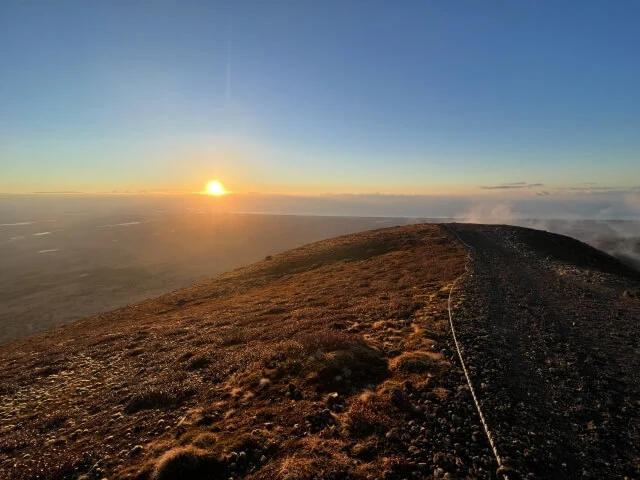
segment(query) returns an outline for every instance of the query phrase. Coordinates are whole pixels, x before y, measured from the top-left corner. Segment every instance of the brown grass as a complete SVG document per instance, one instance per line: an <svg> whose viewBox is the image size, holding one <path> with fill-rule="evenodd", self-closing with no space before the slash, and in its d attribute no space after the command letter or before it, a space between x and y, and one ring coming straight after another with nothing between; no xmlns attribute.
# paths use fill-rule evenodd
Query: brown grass
<svg viewBox="0 0 640 480"><path fill-rule="evenodd" d="M153 409L172 408L180 404L189 397L197 393L198 389L196 385L183 382L175 382L171 381L168 383L164 383L156 385L146 385L138 391L133 394L123 410L130 414L146 409Z"/></svg>
<svg viewBox="0 0 640 480"><path fill-rule="evenodd" d="M333 440L320 441L315 437L309 437L297 443L295 450L297 452L287 456L275 462L265 468L254 477L258 479L309 480L317 479L340 480L350 478L349 473L355 463L344 452L344 443Z"/></svg>
<svg viewBox="0 0 640 480"><path fill-rule="evenodd" d="M448 364L426 353L447 334L446 299L439 292L464 270L465 252L436 225L415 225L356 234L316 243L172 293L5 346L0 353L0 478L14 480L39 479L44 471L50 480L59 480L86 475L113 478L175 478L179 471L183 478L197 478L204 466L226 472L233 464L235 478L364 478L379 468L394 469L403 464L405 455L384 439L383 429L405 425L406 419L392 403L389 385L441 375ZM326 393L338 391L344 399L343 411L333 409L330 423L326 413ZM286 395L291 385L301 393L295 398Z"/></svg>
<svg viewBox="0 0 640 480"><path fill-rule="evenodd" d="M411 352L405 352L393 360L392 365L393 370L405 373L423 373L434 372L441 360L440 356L434 353L419 351L415 351Z"/></svg>
<svg viewBox="0 0 640 480"><path fill-rule="evenodd" d="M199 449L192 447L176 448L168 451L159 458L153 471L152 480L175 480L180 479L201 480L207 480L213 478L224 478L220 477L227 474L226 464L221 460L216 458L205 450Z"/></svg>
<svg viewBox="0 0 640 480"><path fill-rule="evenodd" d="M389 429L392 422L389 413L389 405L375 395L369 396L362 396L352 402L345 416L344 422L344 426L349 435L353 437L365 437L375 433L383 435Z"/></svg>

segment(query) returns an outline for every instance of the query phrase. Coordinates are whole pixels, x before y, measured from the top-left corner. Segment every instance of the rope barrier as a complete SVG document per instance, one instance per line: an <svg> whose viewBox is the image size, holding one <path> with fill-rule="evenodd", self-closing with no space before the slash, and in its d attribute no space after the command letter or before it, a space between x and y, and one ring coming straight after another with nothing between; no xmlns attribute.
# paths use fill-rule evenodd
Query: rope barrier
<svg viewBox="0 0 640 480"><path fill-rule="evenodd" d="M457 238L468 250L467 257L467 262L465 265L465 272L456 278L453 283L449 292L448 301L448 313L450 326L454 342L461 365L480 419L486 435L498 465L497 473L502 475L504 480L510 480L506 474L501 472L509 467L504 466L495 443L493 436L490 431L476 394L463 358L460 346L455 331L451 306L451 300L453 292L458 282L470 272L469 265L473 258L471 254L473 248L461 239L457 232L453 231L449 226L443 225L443 227Z"/></svg>

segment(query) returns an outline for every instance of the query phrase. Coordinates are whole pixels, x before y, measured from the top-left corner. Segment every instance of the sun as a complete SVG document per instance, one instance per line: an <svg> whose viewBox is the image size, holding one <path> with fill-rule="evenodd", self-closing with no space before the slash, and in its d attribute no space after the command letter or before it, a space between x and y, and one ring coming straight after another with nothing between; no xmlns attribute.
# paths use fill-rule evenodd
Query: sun
<svg viewBox="0 0 640 480"><path fill-rule="evenodd" d="M207 183L205 192L210 195L217 196L221 196L226 194L227 193L224 187L219 181L213 180Z"/></svg>

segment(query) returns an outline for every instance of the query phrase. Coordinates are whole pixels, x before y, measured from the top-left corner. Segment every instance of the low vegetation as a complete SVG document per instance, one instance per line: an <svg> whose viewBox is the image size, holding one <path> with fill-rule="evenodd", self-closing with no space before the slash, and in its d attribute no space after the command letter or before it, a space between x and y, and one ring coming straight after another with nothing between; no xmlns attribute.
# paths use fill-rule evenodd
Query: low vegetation
<svg viewBox="0 0 640 480"><path fill-rule="evenodd" d="M393 369L396 371L406 373L426 373L433 372L437 367L440 360L436 354L419 351L412 351L410 352L406 352L400 355L393 360Z"/></svg>
<svg viewBox="0 0 640 480"><path fill-rule="evenodd" d="M445 379L453 367L441 351L448 336L445 292L464 267L466 254L442 229L432 225L417 225L346 236L309 245L175 292L8 345L0 352L0 477L13 480L82 478L137 479L215 478L284 479L404 478L411 470L410 443L392 432L404 429L416 413L416 393L435 400L450 394Z"/></svg>
<svg viewBox="0 0 640 480"><path fill-rule="evenodd" d="M220 478L227 474L226 463L220 459L203 449L199 449L189 446L169 450L160 457L157 462L152 474L152 480L172 480L182 478L186 478L194 480L204 480L212 478Z"/></svg>

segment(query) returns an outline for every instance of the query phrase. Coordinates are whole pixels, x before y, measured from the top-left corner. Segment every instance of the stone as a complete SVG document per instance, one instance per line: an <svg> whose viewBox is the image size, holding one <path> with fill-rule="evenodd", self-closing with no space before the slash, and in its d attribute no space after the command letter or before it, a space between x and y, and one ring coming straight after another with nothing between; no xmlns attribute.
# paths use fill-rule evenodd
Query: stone
<svg viewBox="0 0 640 480"><path fill-rule="evenodd" d="M136 445L130 450L129 455L129 456L133 457L138 455L142 453L143 451L143 447L140 445Z"/></svg>

